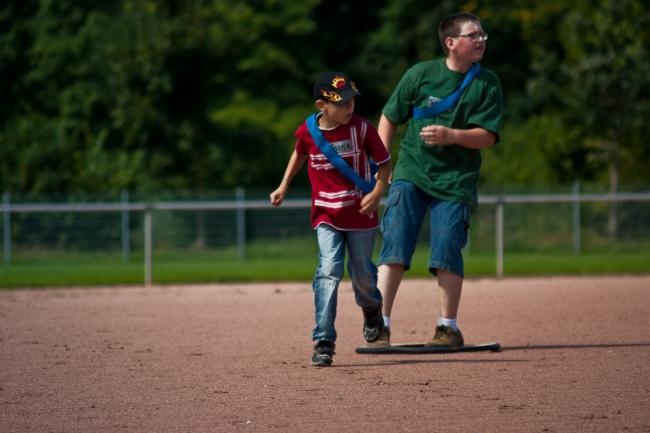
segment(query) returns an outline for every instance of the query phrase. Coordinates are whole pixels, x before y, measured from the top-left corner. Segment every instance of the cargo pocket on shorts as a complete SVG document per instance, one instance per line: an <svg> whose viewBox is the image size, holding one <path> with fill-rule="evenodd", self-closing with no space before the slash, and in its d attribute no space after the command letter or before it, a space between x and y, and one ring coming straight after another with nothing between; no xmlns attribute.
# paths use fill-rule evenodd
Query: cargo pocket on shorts
<svg viewBox="0 0 650 433"><path fill-rule="evenodd" d="M401 195L401 189L397 188L392 188L389 192L389 194L386 200L384 213L380 225L380 230L382 234L385 232L386 227L390 225L393 217L393 212L392 211L395 205L399 202Z"/></svg>

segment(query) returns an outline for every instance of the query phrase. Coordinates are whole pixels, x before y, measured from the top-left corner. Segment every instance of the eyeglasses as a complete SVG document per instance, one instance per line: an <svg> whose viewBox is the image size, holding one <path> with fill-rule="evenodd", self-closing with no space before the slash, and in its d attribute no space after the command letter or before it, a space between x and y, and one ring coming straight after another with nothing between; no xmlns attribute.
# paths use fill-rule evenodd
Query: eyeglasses
<svg viewBox="0 0 650 433"><path fill-rule="evenodd" d="M488 34L483 32L477 32L479 31L468 34L462 34L455 37L463 37L475 42L484 41L488 40Z"/></svg>

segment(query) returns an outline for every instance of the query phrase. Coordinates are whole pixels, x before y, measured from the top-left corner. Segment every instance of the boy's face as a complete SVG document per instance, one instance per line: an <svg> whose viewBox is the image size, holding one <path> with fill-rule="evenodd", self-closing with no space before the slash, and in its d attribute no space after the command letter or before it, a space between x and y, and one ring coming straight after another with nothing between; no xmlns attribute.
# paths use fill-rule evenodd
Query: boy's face
<svg viewBox="0 0 650 433"><path fill-rule="evenodd" d="M468 21L462 24L459 36L452 38L448 38L448 45L450 55L455 57L459 60L466 62L476 63L482 60L486 47L486 40L474 40L475 36L480 35L484 35L485 33L479 23Z"/></svg>
<svg viewBox="0 0 650 433"><path fill-rule="evenodd" d="M353 97L345 103L340 104L332 103L333 102L317 101L320 103L318 108L331 121L340 124L347 124L350 120L353 114L355 106L355 98Z"/></svg>

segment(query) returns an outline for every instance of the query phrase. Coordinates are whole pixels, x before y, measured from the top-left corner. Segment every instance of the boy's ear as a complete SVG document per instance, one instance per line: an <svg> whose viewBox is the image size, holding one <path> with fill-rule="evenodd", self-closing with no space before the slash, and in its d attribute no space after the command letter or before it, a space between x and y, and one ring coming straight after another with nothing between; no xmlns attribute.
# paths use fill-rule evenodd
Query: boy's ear
<svg viewBox="0 0 650 433"><path fill-rule="evenodd" d="M455 39L451 37L447 37L445 40L445 44L447 48L448 51L450 52L454 46L455 42Z"/></svg>
<svg viewBox="0 0 650 433"><path fill-rule="evenodd" d="M323 112L325 109L327 105L328 104L324 101L319 99L315 102L316 108L319 110L317 111Z"/></svg>

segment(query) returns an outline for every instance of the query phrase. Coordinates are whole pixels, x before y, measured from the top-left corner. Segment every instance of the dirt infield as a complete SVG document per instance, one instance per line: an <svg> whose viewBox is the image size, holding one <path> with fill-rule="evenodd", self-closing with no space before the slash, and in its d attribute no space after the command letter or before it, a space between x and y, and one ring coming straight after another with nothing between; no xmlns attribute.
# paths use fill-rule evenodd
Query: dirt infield
<svg viewBox="0 0 650 433"><path fill-rule="evenodd" d="M584 278L580 277L466 280L459 322L468 343L500 341L503 351L438 355L356 355L354 348L362 344L361 317L348 282L341 286L337 324L339 339L333 368L320 369L309 366L313 307L310 283L0 291L0 432L360 432L650 432L650 276ZM423 342L432 336L436 305L432 280L407 280L399 292L394 310L393 342Z"/></svg>

